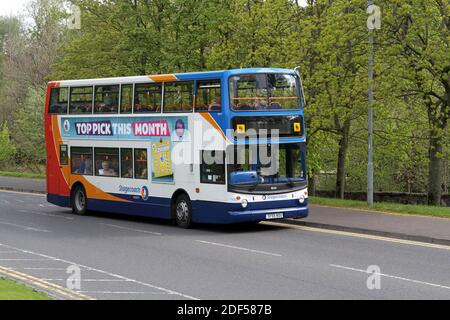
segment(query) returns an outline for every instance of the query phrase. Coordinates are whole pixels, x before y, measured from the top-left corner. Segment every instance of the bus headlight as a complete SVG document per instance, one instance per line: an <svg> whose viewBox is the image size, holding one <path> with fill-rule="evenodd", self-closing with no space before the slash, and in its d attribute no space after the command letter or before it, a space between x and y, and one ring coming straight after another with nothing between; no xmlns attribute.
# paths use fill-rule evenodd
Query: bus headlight
<svg viewBox="0 0 450 320"><path fill-rule="evenodd" d="M302 205L305 201L305 197L302 193L302 195L300 195L299 200L299 201Z"/></svg>
<svg viewBox="0 0 450 320"><path fill-rule="evenodd" d="M242 199L241 202L242 207L245 208L248 206L248 200L244 199Z"/></svg>

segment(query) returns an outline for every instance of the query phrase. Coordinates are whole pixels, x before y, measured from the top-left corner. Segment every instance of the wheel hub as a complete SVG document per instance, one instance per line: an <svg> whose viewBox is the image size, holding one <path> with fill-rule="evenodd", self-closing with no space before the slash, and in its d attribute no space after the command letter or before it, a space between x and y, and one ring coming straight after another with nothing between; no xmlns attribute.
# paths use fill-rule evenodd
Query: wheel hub
<svg viewBox="0 0 450 320"><path fill-rule="evenodd" d="M186 221L188 216L189 210L187 203L184 201L179 202L176 209L177 219L180 221Z"/></svg>

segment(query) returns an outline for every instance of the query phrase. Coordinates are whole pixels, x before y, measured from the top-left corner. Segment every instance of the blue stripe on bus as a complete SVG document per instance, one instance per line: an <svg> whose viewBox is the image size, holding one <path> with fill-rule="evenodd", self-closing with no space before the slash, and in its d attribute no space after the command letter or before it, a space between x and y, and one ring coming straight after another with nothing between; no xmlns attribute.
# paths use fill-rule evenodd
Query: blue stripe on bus
<svg viewBox="0 0 450 320"><path fill-rule="evenodd" d="M192 201L193 217L193 222L202 223L226 224L230 223L250 221L257 221L266 220L266 213L283 213L285 218L305 218L308 214L307 200L302 205L295 199L290 200L286 200L250 203L245 210L239 203L227 203L197 200ZM114 213L137 216L141 216L167 219L171 219L170 206L170 198L149 197L147 201L133 199L132 202L123 202L107 200L93 199L88 199L87 205L89 210ZM47 198L49 202L59 206L70 207L70 197L64 196L49 194Z"/></svg>

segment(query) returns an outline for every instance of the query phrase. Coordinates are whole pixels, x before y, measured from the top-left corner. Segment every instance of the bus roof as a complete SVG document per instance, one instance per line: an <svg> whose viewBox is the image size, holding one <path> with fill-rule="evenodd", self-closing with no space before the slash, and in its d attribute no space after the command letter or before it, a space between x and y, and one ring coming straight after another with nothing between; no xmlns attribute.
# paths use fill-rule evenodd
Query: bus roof
<svg viewBox="0 0 450 320"><path fill-rule="evenodd" d="M181 73L168 74L141 76L107 78L90 79L74 80L51 81L50 84L55 84L58 86L82 86L123 84L137 83L160 82L183 81L210 79L217 79L234 75L243 74L268 73L286 73L293 74L296 72L292 69L270 68L247 68L243 69L237 69L216 71Z"/></svg>

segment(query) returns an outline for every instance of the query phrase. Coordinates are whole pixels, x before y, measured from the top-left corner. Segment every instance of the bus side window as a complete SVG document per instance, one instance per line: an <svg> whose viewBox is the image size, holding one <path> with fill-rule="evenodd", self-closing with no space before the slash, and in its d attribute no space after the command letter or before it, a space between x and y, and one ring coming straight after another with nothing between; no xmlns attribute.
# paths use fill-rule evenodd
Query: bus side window
<svg viewBox="0 0 450 320"><path fill-rule="evenodd" d="M149 84L139 84L135 85L134 113L153 113L161 111L161 105L162 85L155 83L151 83Z"/></svg>
<svg viewBox="0 0 450 320"><path fill-rule="evenodd" d="M60 146L60 165L67 165L68 163L68 146L63 144L61 145Z"/></svg>
<svg viewBox="0 0 450 320"><path fill-rule="evenodd" d="M225 184L225 151L215 151L205 150L201 152L200 176L200 182L207 184Z"/></svg>
<svg viewBox="0 0 450 320"><path fill-rule="evenodd" d="M132 111L133 90L133 85L122 85L121 90L121 100L120 113L125 114L130 114Z"/></svg>
<svg viewBox="0 0 450 320"><path fill-rule="evenodd" d="M193 108L193 82L181 82L179 83L175 82L173 83L166 83L164 89L164 112L168 113L173 112L192 112Z"/></svg>
<svg viewBox="0 0 450 320"><path fill-rule="evenodd" d="M147 150L145 149L135 149L134 152L134 157L135 179L148 179L147 157Z"/></svg>
<svg viewBox="0 0 450 320"><path fill-rule="evenodd" d="M79 87L77 88L71 88L70 92L69 113L72 114L77 114L92 113L93 91L93 87Z"/></svg>
<svg viewBox="0 0 450 320"><path fill-rule="evenodd" d="M68 100L68 88L52 88L51 90L50 99L50 103L48 113L51 114L67 114Z"/></svg>
<svg viewBox="0 0 450 320"><path fill-rule="evenodd" d="M119 177L119 149L113 148L95 148L95 175L98 176Z"/></svg>
<svg viewBox="0 0 450 320"><path fill-rule="evenodd" d="M119 88L118 84L113 86L101 86L95 87L95 108L94 113L118 113L119 97Z"/></svg>
<svg viewBox="0 0 450 320"><path fill-rule="evenodd" d="M221 97L221 89L220 80L209 80L207 81L197 81L196 107L195 112L204 112L206 111L211 112L221 112L222 108Z"/></svg>
<svg viewBox="0 0 450 320"><path fill-rule="evenodd" d="M133 150L130 148L122 148L121 151L121 177L123 178L127 178L132 179L133 177Z"/></svg>
<svg viewBox="0 0 450 320"><path fill-rule="evenodd" d="M93 175L93 153L91 147L71 147L71 174L88 175Z"/></svg>

